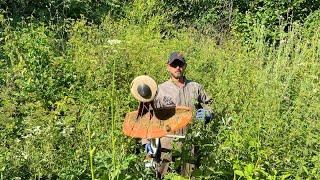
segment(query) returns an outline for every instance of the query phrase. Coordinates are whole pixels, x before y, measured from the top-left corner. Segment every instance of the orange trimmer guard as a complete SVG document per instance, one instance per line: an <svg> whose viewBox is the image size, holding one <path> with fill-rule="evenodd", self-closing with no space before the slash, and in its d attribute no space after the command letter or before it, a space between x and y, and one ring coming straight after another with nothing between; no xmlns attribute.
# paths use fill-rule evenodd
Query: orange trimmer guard
<svg viewBox="0 0 320 180"><path fill-rule="evenodd" d="M173 131L176 131L183 128L187 125L192 121L192 109L188 107L180 106L175 106L177 107L156 108L152 111L147 112L141 116L139 116L137 111L130 112L126 114L123 125L123 131L125 135L136 138L145 138L149 139L162 137Z"/></svg>

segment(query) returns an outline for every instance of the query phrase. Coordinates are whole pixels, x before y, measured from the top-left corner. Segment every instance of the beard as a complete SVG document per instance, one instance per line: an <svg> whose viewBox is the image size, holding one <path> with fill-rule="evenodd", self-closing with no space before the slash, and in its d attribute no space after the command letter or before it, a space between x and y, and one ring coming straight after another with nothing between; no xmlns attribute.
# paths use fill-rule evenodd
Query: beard
<svg viewBox="0 0 320 180"><path fill-rule="evenodd" d="M183 73L181 72L173 72L175 73L170 73L172 74L170 75L176 79L181 79L179 78L183 77Z"/></svg>

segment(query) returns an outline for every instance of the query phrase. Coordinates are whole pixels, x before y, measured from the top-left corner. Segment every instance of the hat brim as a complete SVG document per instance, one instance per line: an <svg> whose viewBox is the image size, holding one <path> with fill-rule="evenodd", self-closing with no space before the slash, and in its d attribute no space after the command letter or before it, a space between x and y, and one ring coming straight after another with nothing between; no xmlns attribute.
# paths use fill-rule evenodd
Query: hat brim
<svg viewBox="0 0 320 180"><path fill-rule="evenodd" d="M169 59L168 64L172 64L175 60L176 62L176 60L181 62L185 64L186 63L185 60L178 58L174 59L170 60Z"/></svg>
<svg viewBox="0 0 320 180"><path fill-rule="evenodd" d="M141 102L148 102L152 101L155 97L157 93L157 84L154 79L153 80L150 76L144 75L142 75L137 77L132 81L131 86L131 93L135 98L136 99ZM141 96L138 92L138 86L143 84L148 86L150 88L151 92L151 96L150 96L147 98Z"/></svg>

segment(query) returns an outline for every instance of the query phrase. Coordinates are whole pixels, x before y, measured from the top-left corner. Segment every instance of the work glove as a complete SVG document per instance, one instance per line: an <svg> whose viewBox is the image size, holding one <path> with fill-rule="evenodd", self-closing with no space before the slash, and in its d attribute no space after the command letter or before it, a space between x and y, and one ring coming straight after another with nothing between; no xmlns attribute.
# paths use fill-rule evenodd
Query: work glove
<svg viewBox="0 0 320 180"><path fill-rule="evenodd" d="M151 142L150 142L146 144L145 145L145 153L146 151L147 155L151 155L149 156L154 157L156 155L156 151L155 153L151 145Z"/></svg>
<svg viewBox="0 0 320 180"><path fill-rule="evenodd" d="M199 109L196 111L196 115L195 117L197 120L208 121L212 119L213 118L212 114L213 113L208 110L204 109Z"/></svg>
<svg viewBox="0 0 320 180"><path fill-rule="evenodd" d="M145 144L145 151L147 154L147 156L144 162L145 164L145 168L147 168L156 167L156 163L154 159L156 156L157 150L153 148L152 147L151 142L147 142L149 143Z"/></svg>

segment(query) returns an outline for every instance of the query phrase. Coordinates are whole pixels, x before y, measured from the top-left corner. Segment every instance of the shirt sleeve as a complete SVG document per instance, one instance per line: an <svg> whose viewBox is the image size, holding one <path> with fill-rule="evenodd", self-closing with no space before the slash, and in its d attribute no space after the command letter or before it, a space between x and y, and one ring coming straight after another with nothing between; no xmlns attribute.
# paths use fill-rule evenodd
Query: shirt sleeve
<svg viewBox="0 0 320 180"><path fill-rule="evenodd" d="M198 101L203 104L208 104L209 106L212 102L212 98L207 94L202 85L200 85L199 88L199 94Z"/></svg>
<svg viewBox="0 0 320 180"><path fill-rule="evenodd" d="M210 111L211 112L212 112L211 103L212 105L212 100L211 96L207 94L207 93L204 89L202 85L199 85L199 90L198 101L201 105L203 109L204 108Z"/></svg>

